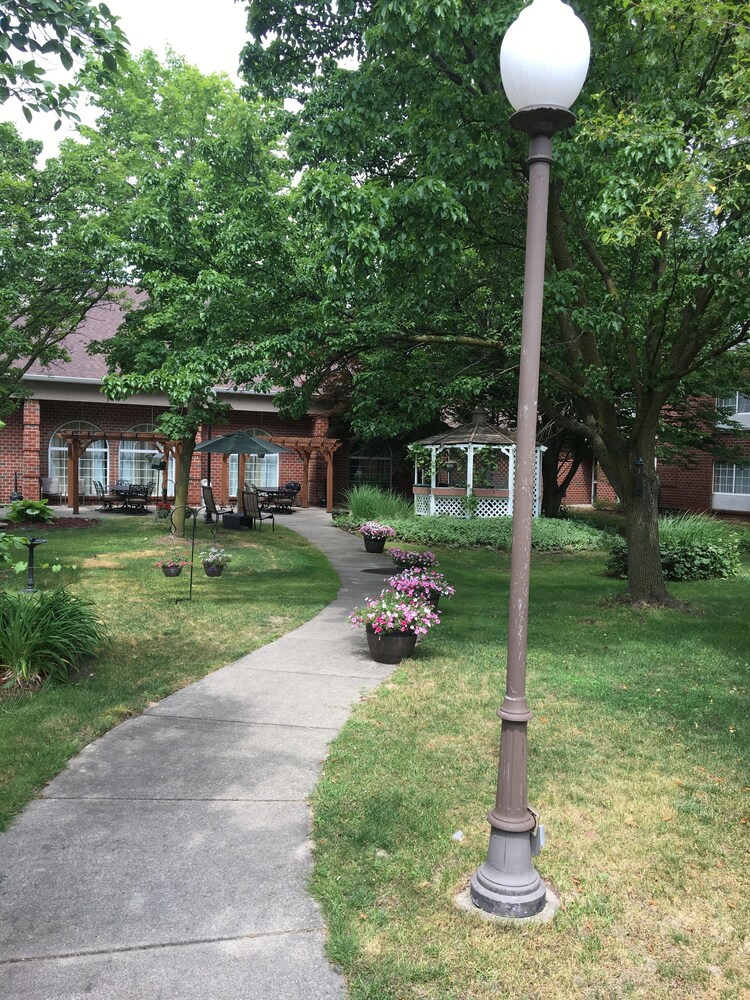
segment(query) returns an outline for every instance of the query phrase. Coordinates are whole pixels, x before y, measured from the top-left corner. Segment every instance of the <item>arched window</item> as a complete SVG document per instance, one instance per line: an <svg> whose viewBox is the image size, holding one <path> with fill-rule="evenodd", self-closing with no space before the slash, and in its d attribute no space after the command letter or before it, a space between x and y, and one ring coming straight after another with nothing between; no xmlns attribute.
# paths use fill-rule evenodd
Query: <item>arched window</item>
<svg viewBox="0 0 750 1000"><path fill-rule="evenodd" d="M69 421L58 428L50 439L48 454L48 464L49 476L58 478L62 495L68 493L68 466L67 461L68 453L67 444L60 434L66 430L100 432L100 428L93 424L85 421ZM106 484L108 477L108 445L105 440L91 442L79 460L79 490L81 494L94 494L93 480L99 480Z"/></svg>
<svg viewBox="0 0 750 1000"><path fill-rule="evenodd" d="M349 486L370 485L376 486L387 491L391 489L392 481L392 456L390 446L375 443L361 446L358 450L350 454Z"/></svg>
<svg viewBox="0 0 750 1000"><path fill-rule="evenodd" d="M119 478L134 483L146 483L153 482L155 492L160 492L162 487L162 477L166 474L152 467L151 462L154 454L158 449L153 441L145 440L122 440L119 445ZM131 427L129 431L135 433L153 433L156 429L155 425L150 423L143 423ZM175 472L174 458L170 455L166 472L167 482L174 484Z"/></svg>
<svg viewBox="0 0 750 1000"><path fill-rule="evenodd" d="M246 455L245 474L245 481L261 488L277 488L279 484L279 456L276 454L263 457L251 455ZM228 486L229 496L238 496L238 480L239 462L238 455L230 455L228 463L228 473L229 479ZM265 430L257 428L246 428L245 433L259 439L270 439L271 435Z"/></svg>

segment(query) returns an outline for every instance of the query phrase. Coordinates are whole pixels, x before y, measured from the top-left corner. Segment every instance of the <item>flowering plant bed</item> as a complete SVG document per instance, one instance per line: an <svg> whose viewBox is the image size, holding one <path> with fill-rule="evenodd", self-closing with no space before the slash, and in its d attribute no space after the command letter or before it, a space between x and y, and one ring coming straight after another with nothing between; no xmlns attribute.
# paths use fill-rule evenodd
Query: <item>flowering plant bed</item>
<svg viewBox="0 0 750 1000"><path fill-rule="evenodd" d="M395 530L390 526L373 521L361 524L357 531L364 536L379 539L384 539L395 538L396 534Z"/></svg>
<svg viewBox="0 0 750 1000"><path fill-rule="evenodd" d="M424 552L410 551L395 548L390 550L390 554L397 569L404 569L416 567L433 567L438 565L438 561L434 553L428 551Z"/></svg>
<svg viewBox="0 0 750 1000"><path fill-rule="evenodd" d="M426 635L429 629L440 622L440 617L424 597L410 597L392 590L385 589L378 597L367 598L366 604L353 610L347 617L353 627L363 627L375 634L395 634L413 633L418 639Z"/></svg>
<svg viewBox="0 0 750 1000"><path fill-rule="evenodd" d="M430 599L442 595L448 597L455 595L455 588L448 583L442 572L425 570L420 567L413 567L387 579L388 586L397 592L409 597L426 597Z"/></svg>

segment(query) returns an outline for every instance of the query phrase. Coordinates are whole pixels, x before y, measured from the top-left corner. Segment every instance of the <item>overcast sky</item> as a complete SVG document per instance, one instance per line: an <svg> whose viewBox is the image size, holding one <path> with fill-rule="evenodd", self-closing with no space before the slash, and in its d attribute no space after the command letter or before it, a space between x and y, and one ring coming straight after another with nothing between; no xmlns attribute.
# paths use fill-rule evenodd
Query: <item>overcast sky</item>
<svg viewBox="0 0 750 1000"><path fill-rule="evenodd" d="M120 20L120 25L129 39L131 51L136 54L147 48L152 48L162 57L169 46L205 73L224 71L238 84L239 80L237 73L240 52L246 41L246 17L245 2L236 3L232 0L108 0L108 7ZM53 133L54 115L36 114L32 123L27 125L16 102L7 101L0 110L0 118L15 122L24 137L43 139L46 155L54 155L58 141L66 134L65 123L57 133Z"/></svg>

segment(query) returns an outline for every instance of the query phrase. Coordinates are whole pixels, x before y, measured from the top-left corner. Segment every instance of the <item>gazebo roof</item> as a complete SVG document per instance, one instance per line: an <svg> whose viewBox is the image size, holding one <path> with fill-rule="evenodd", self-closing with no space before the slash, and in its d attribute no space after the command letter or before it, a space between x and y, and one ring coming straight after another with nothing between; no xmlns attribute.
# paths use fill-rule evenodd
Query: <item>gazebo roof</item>
<svg viewBox="0 0 750 1000"><path fill-rule="evenodd" d="M416 443L427 446L472 445L515 445L515 438L508 429L501 429L489 423L485 411L481 410L475 410L470 422L454 429L422 439Z"/></svg>

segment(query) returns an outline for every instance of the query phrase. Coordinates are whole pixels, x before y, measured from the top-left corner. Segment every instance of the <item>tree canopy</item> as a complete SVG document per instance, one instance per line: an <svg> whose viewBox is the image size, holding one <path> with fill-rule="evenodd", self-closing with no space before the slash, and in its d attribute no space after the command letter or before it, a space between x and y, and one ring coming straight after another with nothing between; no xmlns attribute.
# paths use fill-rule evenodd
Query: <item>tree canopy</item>
<svg viewBox="0 0 750 1000"><path fill-rule="evenodd" d="M16 409L24 395L23 376L36 361L46 363L67 358L64 340L84 319L88 311L124 278L119 241L113 238L109 218L100 211L89 171L78 161L50 161L41 169L35 164L41 144L22 139L13 125L0 123L0 415Z"/></svg>
<svg viewBox="0 0 750 1000"><path fill-rule="evenodd" d="M55 127L59 127L61 115L77 117L70 107L79 90L69 82L55 82L49 77L50 61L57 59L65 70L72 71L77 63L88 62L101 77L116 70L127 54L127 41L114 16L105 3L94 4L86 0L8 0L0 4L0 104L12 98L21 101L24 116L30 121L34 112L51 111L59 115Z"/></svg>
<svg viewBox="0 0 750 1000"><path fill-rule="evenodd" d="M176 490L176 504L185 504L190 461L199 425L222 418L229 408L217 400L216 385L245 385L256 370L252 362L255 340L273 336L279 316L294 308L289 297L302 256L295 256L282 192L289 181L287 160L279 154L274 112L243 100L225 76L205 76L176 55L162 65L152 52L145 52L124 74L101 85L91 84L98 119L95 128L80 127L86 144L64 143L62 161L83 159L102 181L102 210L109 204L121 205L119 229L115 226L130 282L147 294L114 338L92 346L106 356L111 373L104 388L112 398L124 398L140 391L166 393L171 409L159 419L160 429L182 443L182 457Z"/></svg>
<svg viewBox="0 0 750 1000"><path fill-rule="evenodd" d="M541 402L544 412L587 440L623 502L627 518L630 556L629 590L635 599L667 600L658 555L656 446L665 416L676 415L693 394L709 395L744 372L750 311L748 205L750 170L747 160L749 94L748 9L737 0L583 0L575 6L591 33L593 60L572 132L558 138L550 205ZM500 40L519 10L515 3L339 2L256 0L248 5L251 40L243 56L249 89L301 101L289 140L290 155L301 176L299 204L315 211L326 231L327 293L346 320L328 342L331 370L342 351L368 368L370 353L392 346L398 359L422 344L424 369L448 347L457 361L456 371L467 369L466 349L493 357L499 373L517 358L524 230L526 137L512 132L496 66ZM636 458L643 460L644 476L635 473ZM459 380L455 400L467 390Z"/></svg>

